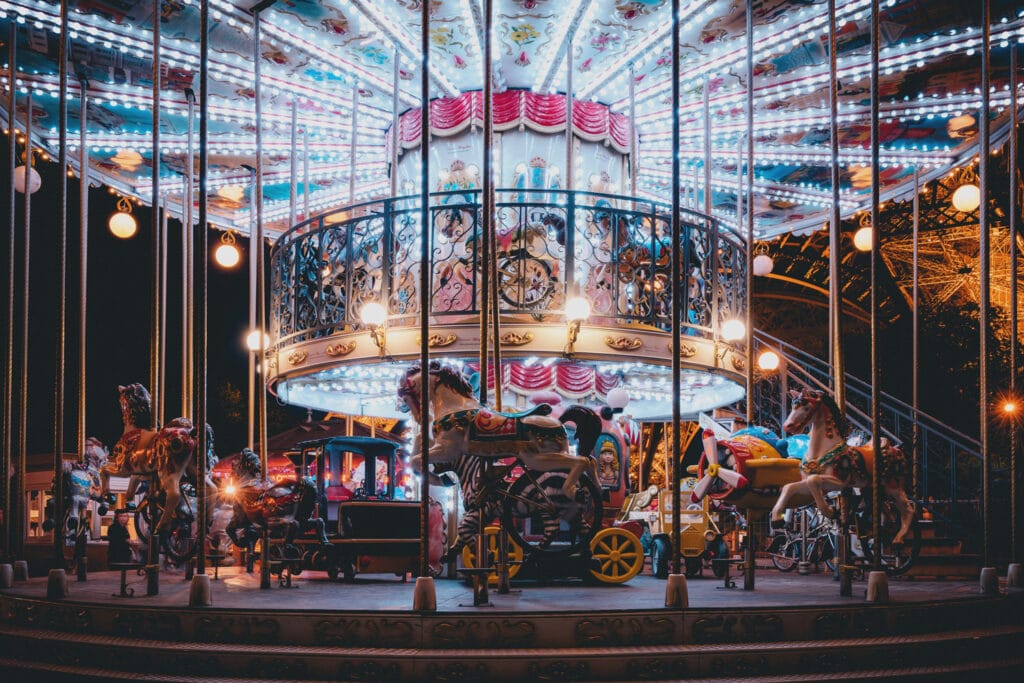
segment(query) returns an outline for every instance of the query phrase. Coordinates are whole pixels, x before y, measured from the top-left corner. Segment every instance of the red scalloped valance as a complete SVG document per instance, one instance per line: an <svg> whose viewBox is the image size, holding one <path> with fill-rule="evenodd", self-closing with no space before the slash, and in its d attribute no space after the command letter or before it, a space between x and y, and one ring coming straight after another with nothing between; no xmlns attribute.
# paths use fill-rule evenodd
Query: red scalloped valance
<svg viewBox="0 0 1024 683"><path fill-rule="evenodd" d="M523 396L542 391L554 391L568 399L579 400L592 395L602 401L607 393L621 384L622 378L618 373L598 373L593 366L562 361L547 365L540 363L528 365L520 362L502 363L504 387ZM494 388L494 369L492 365L488 369L488 386ZM475 371L479 369L477 364L473 363L468 365Z"/></svg>
<svg viewBox="0 0 1024 683"><path fill-rule="evenodd" d="M522 90L510 90L493 95L493 126L497 132L525 126L540 133L562 132L565 128L566 116L566 97L562 94L539 94ZM621 153L628 153L630 146L631 125L627 116L611 113L605 104L579 100L573 102L573 130L577 136L587 141L607 143ZM483 97L480 91L462 93L459 97L433 100L430 105L430 126L432 135L442 137L452 136L471 126L481 126L483 122ZM400 144L402 149L418 147L421 135L421 117L419 108L406 111L399 119ZM386 137L386 145L390 154L392 136L389 131Z"/></svg>

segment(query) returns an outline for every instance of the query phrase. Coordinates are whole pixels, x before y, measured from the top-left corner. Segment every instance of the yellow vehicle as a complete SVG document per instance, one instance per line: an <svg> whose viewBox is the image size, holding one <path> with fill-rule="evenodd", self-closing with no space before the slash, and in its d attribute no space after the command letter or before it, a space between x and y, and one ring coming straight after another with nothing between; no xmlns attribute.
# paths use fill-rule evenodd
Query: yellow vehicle
<svg viewBox="0 0 1024 683"><path fill-rule="evenodd" d="M697 477L687 477L681 480L680 500L683 508L680 512L680 546L678 550L684 561L686 577L694 577L701 574L705 560L729 557L730 552L723 536L735 529L737 516L732 508L706 497L699 503L692 502L691 494L698 481ZM653 540L651 567L656 578L667 578L672 558L672 491L661 489L658 493L658 507L652 530ZM716 577L724 576L726 569L724 564L712 563L712 569Z"/></svg>

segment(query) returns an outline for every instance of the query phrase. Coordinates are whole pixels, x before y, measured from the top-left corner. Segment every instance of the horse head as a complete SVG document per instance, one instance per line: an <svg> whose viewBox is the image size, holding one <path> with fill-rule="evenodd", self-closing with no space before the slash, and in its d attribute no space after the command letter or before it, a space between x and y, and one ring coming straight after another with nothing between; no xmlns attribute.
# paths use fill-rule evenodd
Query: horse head
<svg viewBox="0 0 1024 683"><path fill-rule="evenodd" d="M824 391L807 388L798 391L790 390L790 396L793 401L793 408L783 425L783 431L788 435L798 434L804 430L819 413L824 417L833 421L840 435L844 437L849 433L849 426L847 421L832 398Z"/></svg>
<svg viewBox="0 0 1024 683"><path fill-rule="evenodd" d="M126 386L118 385L118 391L123 423L137 427L148 428L152 425L152 401L148 391L141 383L134 383Z"/></svg>
<svg viewBox="0 0 1024 683"><path fill-rule="evenodd" d="M450 388L460 395L467 397L472 397L474 392L471 385L459 371L450 366L444 366L438 361L430 361L427 373L431 383L429 387L430 396L434 396L434 390L442 386ZM420 400L422 393L422 375L421 368L417 363L409 367L400 379L397 393L399 400L410 413L415 421L420 419Z"/></svg>
<svg viewBox="0 0 1024 683"><path fill-rule="evenodd" d="M233 474L239 482L244 482L254 480L260 477L261 471L261 461L259 456L252 450L247 447L242 450L240 454L233 464L232 469Z"/></svg>
<svg viewBox="0 0 1024 683"><path fill-rule="evenodd" d="M98 470L107 464L109 456L109 450L100 440L95 437L87 437L82 459L90 469Z"/></svg>

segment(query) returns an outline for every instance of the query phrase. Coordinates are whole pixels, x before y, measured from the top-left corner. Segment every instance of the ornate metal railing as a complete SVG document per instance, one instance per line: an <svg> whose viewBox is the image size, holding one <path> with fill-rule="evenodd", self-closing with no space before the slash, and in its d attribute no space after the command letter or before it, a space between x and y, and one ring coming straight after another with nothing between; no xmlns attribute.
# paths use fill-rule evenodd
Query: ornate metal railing
<svg viewBox="0 0 1024 683"><path fill-rule="evenodd" d="M887 393L882 392L880 431L882 435L901 445L910 458L916 445L918 457L917 476L913 486L916 499L926 503L941 503L948 514L956 516L958 508L975 509L981 496L980 445L977 440L952 428L920 410L915 413L912 406ZM784 357L783 371L759 381L756 386L755 405L755 422L779 431L788 406L785 396L786 389L806 386L829 390L831 378L831 366L824 361L774 337L758 332L755 336L754 357L768 347ZM871 386L862 379L846 373L847 416L854 428L870 435Z"/></svg>
<svg viewBox="0 0 1024 683"><path fill-rule="evenodd" d="M272 344L280 346L361 328L358 311L368 300L386 304L393 325L416 325L420 304L420 240L425 233L431 239L431 314L435 320L462 320L479 312L480 236L481 219L479 190L432 194L429 230L423 230L418 196L394 198L355 205L338 212L314 217L292 228L278 240L272 252ZM644 324L667 330L671 320L670 254L671 206L650 200L578 191L501 190L496 192L498 304L503 314L526 314L541 322L559 314L567 297L578 291L592 302L592 321L607 324ZM742 315L745 296L745 240L707 216L683 208L683 321L686 335L712 336L721 320Z"/></svg>

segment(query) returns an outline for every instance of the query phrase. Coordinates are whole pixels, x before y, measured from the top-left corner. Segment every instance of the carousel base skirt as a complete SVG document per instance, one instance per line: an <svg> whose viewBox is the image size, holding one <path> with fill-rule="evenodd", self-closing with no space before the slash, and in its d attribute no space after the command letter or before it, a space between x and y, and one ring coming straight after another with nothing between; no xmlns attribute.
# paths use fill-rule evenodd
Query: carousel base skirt
<svg viewBox="0 0 1024 683"><path fill-rule="evenodd" d="M739 681L848 679L951 680L973 671L991 680L1014 680L1024 662L1024 589L1002 587L999 595L980 595L977 582L891 580L887 604L866 603L866 582L854 582L853 597L839 597L839 583L826 574L799 575L760 570L755 590L729 589L709 574L688 581L689 608L664 608L665 582L644 574L623 585L515 584L508 595L491 590L489 607L473 607L473 589L458 580L436 579L437 612L413 612L414 582L387 575L359 575L351 582L331 582L323 572L307 571L292 579L291 586L259 589L259 576L230 566L212 581L212 607L188 607L190 583L183 573L161 573L159 595L145 596L144 582L131 598L112 599L121 579L117 572L90 572L87 582L71 584L66 599L46 600L46 577L34 578L0 591L0 668L5 680L298 680L396 681L401 680L662 680L704 678Z"/></svg>

